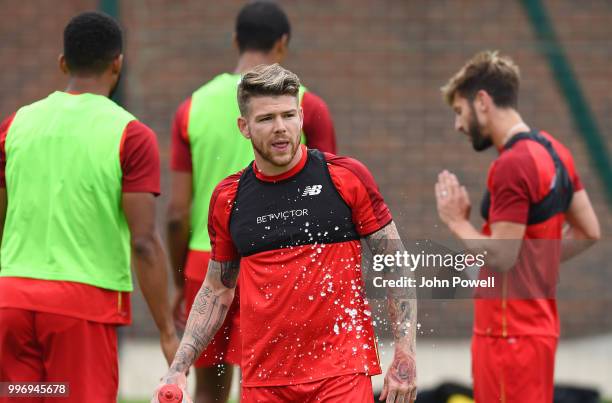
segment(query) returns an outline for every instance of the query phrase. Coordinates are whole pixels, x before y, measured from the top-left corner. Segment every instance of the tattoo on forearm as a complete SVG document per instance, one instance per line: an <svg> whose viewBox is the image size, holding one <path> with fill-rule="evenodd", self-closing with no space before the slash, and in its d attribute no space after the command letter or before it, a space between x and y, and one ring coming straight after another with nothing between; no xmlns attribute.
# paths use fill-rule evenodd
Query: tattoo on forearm
<svg viewBox="0 0 612 403"><path fill-rule="evenodd" d="M228 288L234 288L238 272L239 262L225 265L211 260L209 266L206 280L196 297L188 319L184 335L181 344L170 369L180 372L185 372L197 358L210 342L222 325L229 308L228 298L222 296L229 292ZM222 275L224 268L234 270L234 274L229 275L225 282ZM233 283L232 287L226 285Z"/></svg>
<svg viewBox="0 0 612 403"><path fill-rule="evenodd" d="M172 369L178 372L185 372L195 360L198 357L195 347L189 344L181 345L175 356L171 369Z"/></svg>
<svg viewBox="0 0 612 403"><path fill-rule="evenodd" d="M373 254L378 254L389 253L393 251L391 249L398 249L397 245L393 248L390 246L393 242L397 242L401 243L394 222L391 222L386 226L378 231L366 237L366 240Z"/></svg>
<svg viewBox="0 0 612 403"><path fill-rule="evenodd" d="M395 342L401 347L414 353L414 348L416 333L416 318L417 310L416 291L413 287L397 288L393 287L388 289L388 306ZM396 225L392 222L380 230L367 237L366 240L373 254L386 254L393 255L398 252L403 254L405 249L397 231ZM401 267L386 267L384 274L387 279L398 279L402 277L414 277L413 272L407 267L399 266Z"/></svg>
<svg viewBox="0 0 612 403"><path fill-rule="evenodd" d="M240 262L238 261L232 261L220 263L221 281L226 287L231 288L235 288L237 281L239 272Z"/></svg>
<svg viewBox="0 0 612 403"><path fill-rule="evenodd" d="M196 299L193 304L191 309L195 311L200 314L204 314L206 309L208 305L208 301L212 293L212 291L209 287L205 286L203 286L200 292L202 293L202 298L196 298Z"/></svg>
<svg viewBox="0 0 612 403"><path fill-rule="evenodd" d="M414 342L416 334L416 300L412 299L401 299L393 296L389 296L388 303L389 312L394 338L397 344L406 340L404 347L407 347L410 351L414 352Z"/></svg>

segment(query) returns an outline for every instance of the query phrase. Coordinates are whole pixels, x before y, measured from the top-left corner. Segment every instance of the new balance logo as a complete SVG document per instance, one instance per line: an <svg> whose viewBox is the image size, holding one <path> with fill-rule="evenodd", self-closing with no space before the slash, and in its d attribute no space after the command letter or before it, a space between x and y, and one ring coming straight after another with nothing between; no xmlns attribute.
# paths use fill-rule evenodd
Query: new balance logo
<svg viewBox="0 0 612 403"><path fill-rule="evenodd" d="M322 185L314 185L310 186L307 186L302 194L302 196L313 196L317 195L321 193Z"/></svg>

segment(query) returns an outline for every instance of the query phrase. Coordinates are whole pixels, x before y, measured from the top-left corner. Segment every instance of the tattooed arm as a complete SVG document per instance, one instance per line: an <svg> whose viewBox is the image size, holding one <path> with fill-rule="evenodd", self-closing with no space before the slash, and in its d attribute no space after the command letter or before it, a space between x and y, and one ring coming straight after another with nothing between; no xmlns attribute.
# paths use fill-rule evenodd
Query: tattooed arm
<svg viewBox="0 0 612 403"><path fill-rule="evenodd" d="M239 271L239 260L224 262L210 260L206 277L204 282L196 297L188 318L184 334L177 352L167 374L162 379L162 384L177 384L183 388L185 387L185 375L192 364L211 341L222 324L233 299Z"/></svg>
<svg viewBox="0 0 612 403"><path fill-rule="evenodd" d="M383 391L379 399L389 403L400 402L411 402L416 399L416 352L415 348L417 304L415 288L410 287L396 288L391 286L388 290L388 306L395 344L395 351L393 361L385 376ZM373 254L395 255L397 252L404 253L405 249L398 233L394 221L378 231L365 238ZM406 267L386 267L384 273L385 279L398 279L402 277L413 277L413 273Z"/></svg>

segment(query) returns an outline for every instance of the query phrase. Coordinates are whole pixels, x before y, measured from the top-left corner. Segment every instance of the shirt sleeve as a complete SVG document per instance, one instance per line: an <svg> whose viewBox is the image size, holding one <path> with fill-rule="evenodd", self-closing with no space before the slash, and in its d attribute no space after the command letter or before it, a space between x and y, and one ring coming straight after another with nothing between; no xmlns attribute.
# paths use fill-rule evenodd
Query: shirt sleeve
<svg viewBox="0 0 612 403"><path fill-rule="evenodd" d="M239 260L240 256L232 240L229 228L229 223L232 209L238 185L238 181L242 172L240 172L225 179L217 185L211 196L208 221L208 228L211 245L211 259L220 262Z"/></svg>
<svg viewBox="0 0 612 403"><path fill-rule="evenodd" d="M571 152L566 146L555 140L553 136L543 130L542 133L552 141L555 148L558 154L566 168L572 182L574 192L576 192L585 189L583 184L576 168L575 163L573 156Z"/></svg>
<svg viewBox="0 0 612 403"><path fill-rule="evenodd" d="M124 132L120 152L120 158L122 171L123 175L122 180L122 191L126 193L129 192L137 192L152 193L156 196L160 194L160 161L159 150L156 135L149 127L138 121L134 120L127 124Z"/></svg>
<svg viewBox="0 0 612 403"><path fill-rule="evenodd" d="M9 128L16 114L14 113L8 117L0 123L0 188L6 188L6 177L5 173L6 167L6 153L5 149L6 137L8 133Z"/></svg>
<svg viewBox="0 0 612 403"><path fill-rule="evenodd" d="M170 167L172 171L192 172L192 160L188 132L189 115L191 106L191 98L189 98L180 105L175 114L172 125L171 136L171 148Z"/></svg>
<svg viewBox="0 0 612 403"><path fill-rule="evenodd" d="M572 182L574 192L576 192L585 189L583 184L576 168L574 159L570 151L564 146L560 146L557 151L565 166Z"/></svg>
<svg viewBox="0 0 612 403"><path fill-rule="evenodd" d="M494 164L488 181L488 185L491 196L491 205L489 217L489 223L504 221L522 224L527 224L528 220L530 201L538 199L539 180L537 173L537 169L533 160L527 154L523 156L510 158L500 158Z"/></svg>
<svg viewBox="0 0 612 403"><path fill-rule="evenodd" d="M316 95L310 92L306 92L303 96L302 101L302 106L304 114L303 130L306 138L308 148L318 149L320 151L335 154L337 151L334 125L328 108L324 101Z"/></svg>
<svg viewBox="0 0 612 403"><path fill-rule="evenodd" d="M335 156L329 154L325 154L328 164L331 177L334 184L343 199L351 209L353 222L360 236L364 237L373 233L381 229L391 222L392 218L391 214L384 200L372 175L366 167L358 161L352 158Z"/></svg>
<svg viewBox="0 0 612 403"><path fill-rule="evenodd" d="M584 186L579 176L576 170L573 178L573 182L574 192L576 192L584 189Z"/></svg>

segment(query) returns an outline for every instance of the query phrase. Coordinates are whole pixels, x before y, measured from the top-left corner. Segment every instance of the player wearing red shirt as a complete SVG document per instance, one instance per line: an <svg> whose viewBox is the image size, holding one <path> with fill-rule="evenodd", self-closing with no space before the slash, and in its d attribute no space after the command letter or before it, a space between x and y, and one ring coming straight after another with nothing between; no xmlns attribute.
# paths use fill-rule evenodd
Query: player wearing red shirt
<svg viewBox="0 0 612 403"><path fill-rule="evenodd" d="M256 1L243 6L236 19L235 47L239 50L239 57L233 73L223 73L202 86L178 107L172 126L171 152L172 190L168 213L168 230L169 248L175 272L175 283L179 291L174 312L179 313L185 309L180 306L183 294L187 313L191 308L195 297L205 278L211 247L207 231L208 204L216 184L224 178L247 165L252 159L251 144L241 136L236 124L239 113L236 97L236 87L241 75L259 64L281 63L287 54L290 31L289 19L276 3ZM214 339L194 364L196 375L196 401L224 401L228 399L233 371L231 366L240 364L239 315L239 298L236 298L224 324ZM300 93L300 100L304 113L303 133L305 142L309 148L335 153L336 147L334 128L327 106L321 98L302 87Z"/></svg>
<svg viewBox="0 0 612 403"><path fill-rule="evenodd" d="M473 359L474 396L477 403L494 401L530 403L549 402L553 400L554 357L559 333L559 324L555 296L555 287L560 262L583 251L600 237L599 224L576 170L569 150L547 133L529 128L516 110L519 84L518 68L513 61L494 52L482 52L469 61L443 88L445 99L455 112L455 129L467 135L476 151L482 151L494 144L500 154L489 169L486 194L480 210L486 222L481 233L469 223L470 202L467 192L452 173L442 171L435 188L439 216L452 232L474 253L487 253L486 267L481 270L481 276L496 276L496 294L476 298L472 349Z"/></svg>
<svg viewBox="0 0 612 403"><path fill-rule="evenodd" d="M155 197L160 191L160 168L157 142L154 132L107 98L117 84L122 64L122 33L117 21L102 13L88 12L72 18L64 32L64 53L60 58L60 67L69 77L67 89L21 109L0 124L0 204L2 216L2 265L0 276L0 382L68 382L70 396L60 399L67 402L116 402L118 374L116 326L130 324L130 236L133 262L143 294L159 329L163 352L168 362L174 357L178 343L167 298L165 256L155 224ZM20 402L41 401L42 397L22 398Z"/></svg>
<svg viewBox="0 0 612 403"><path fill-rule="evenodd" d="M256 161L218 184L210 201L209 230L212 246L207 276L190 313L184 337L170 370L161 382L178 384L185 390L185 372L210 341L220 326L232 302L239 273L243 384L241 402L276 402L289 401L372 402L370 375L380 373L375 340L361 275L361 237L377 253L394 253L403 249L390 214L368 170L355 160L308 149L299 143L303 115L297 101L299 78L276 64L258 67L244 75L238 87L238 101L241 113L238 123L241 133L252 142ZM394 360L386 376L382 398L389 402L411 401L416 397L414 348L416 303L413 290L403 289L389 295L389 308L396 344Z"/></svg>

